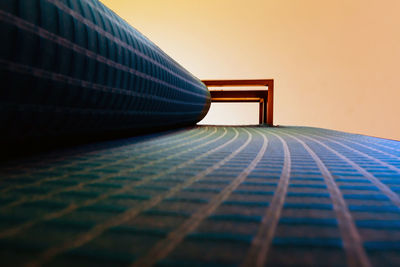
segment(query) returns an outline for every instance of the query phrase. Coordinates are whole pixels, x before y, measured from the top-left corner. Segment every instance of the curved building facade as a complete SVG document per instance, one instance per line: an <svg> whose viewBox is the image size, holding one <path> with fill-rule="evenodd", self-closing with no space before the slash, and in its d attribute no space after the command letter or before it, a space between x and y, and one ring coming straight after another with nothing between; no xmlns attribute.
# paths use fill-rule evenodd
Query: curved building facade
<svg viewBox="0 0 400 267"><path fill-rule="evenodd" d="M0 90L0 121L3 138L22 138L34 136L54 136L74 134L93 134L102 132L189 125L194 124L204 117L210 107L210 95L206 86L149 40L97 0L1 0L0 5L0 23L2 39L0 43L0 79L2 84Z"/></svg>

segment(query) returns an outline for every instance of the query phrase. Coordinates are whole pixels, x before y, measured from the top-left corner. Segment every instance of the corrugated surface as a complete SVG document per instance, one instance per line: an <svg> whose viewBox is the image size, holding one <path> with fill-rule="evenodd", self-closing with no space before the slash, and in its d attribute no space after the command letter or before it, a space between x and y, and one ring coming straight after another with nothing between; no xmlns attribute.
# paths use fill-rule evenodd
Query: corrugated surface
<svg viewBox="0 0 400 267"><path fill-rule="evenodd" d="M400 142L312 128L290 127L269 128L259 127L200 127L184 131L96 144L9 163L1 168L0 211L0 255L2 265L37 264L48 264L52 266L81 265L87 266L128 265L145 266L155 264L162 266L263 266L307 265L330 266L396 266L400 265Z"/></svg>
<svg viewBox="0 0 400 267"><path fill-rule="evenodd" d="M202 118L208 110L210 102L209 93L205 85L168 56L155 45L114 13L96 0L1 0L0 5L0 92L0 136L2 140L38 136L53 136L69 134L95 134L99 132L194 124Z"/></svg>

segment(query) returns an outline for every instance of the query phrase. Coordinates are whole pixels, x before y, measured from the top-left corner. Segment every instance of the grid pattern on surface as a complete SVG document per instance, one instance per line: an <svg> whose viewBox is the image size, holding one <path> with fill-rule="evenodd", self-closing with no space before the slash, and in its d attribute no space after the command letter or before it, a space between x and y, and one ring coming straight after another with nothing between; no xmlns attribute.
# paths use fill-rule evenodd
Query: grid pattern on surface
<svg viewBox="0 0 400 267"><path fill-rule="evenodd" d="M1 135L3 139L27 136L54 136L75 133L96 133L100 131L135 129L150 127L194 124L202 118L208 110L210 99L208 90L204 84L167 55L163 51L97 0L1 0L0 5L0 32L3 40L0 44L0 113Z"/></svg>
<svg viewBox="0 0 400 267"><path fill-rule="evenodd" d="M339 266L399 266L400 223L400 142L315 128L295 127L221 127L206 126L153 136L125 139L46 154L39 157L10 162L1 166L0 207L0 254L4 265L32 264L100 266L104 265L165 266L275 266L298 265Z"/></svg>

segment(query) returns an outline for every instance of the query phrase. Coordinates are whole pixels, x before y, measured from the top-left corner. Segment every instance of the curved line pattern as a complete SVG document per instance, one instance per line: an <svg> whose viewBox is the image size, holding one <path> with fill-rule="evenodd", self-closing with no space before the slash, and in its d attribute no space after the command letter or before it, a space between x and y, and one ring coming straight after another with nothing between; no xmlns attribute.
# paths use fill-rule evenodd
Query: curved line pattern
<svg viewBox="0 0 400 267"><path fill-rule="evenodd" d="M399 149L389 146L383 144L380 142L393 142L393 140L386 140L375 137L366 136L341 132L336 131L332 130L320 129L320 133L323 132L327 133L331 136L335 136L344 138L345 135L347 140L351 140L355 139L357 137L362 137L362 139L358 138L357 140L376 146L384 147L384 148L400 152L400 149ZM310 128L316 130L318 130L315 128Z"/></svg>
<svg viewBox="0 0 400 267"><path fill-rule="evenodd" d="M116 176L121 175L139 170L145 167L154 165L162 162L168 159L176 157L186 152L188 150L184 150L180 152L170 155L166 157L159 158L136 166L132 168L128 168L116 174L107 175L103 176L99 179L91 180L88 182L82 182L76 185L68 187L64 187L59 190L54 190L46 194L35 197L22 197L16 201L12 202L7 205L3 206L0 210L5 210L24 203L29 202L46 199L51 197L62 192L74 190L79 189L86 185L105 181ZM187 142L172 148L167 148L163 151L158 150L154 152L148 153L147 155L143 155L144 157L152 154L156 154L160 152L164 152L177 147L183 146L187 146L191 147L195 143L201 142L205 139L208 139L214 135L218 131L215 127L214 131L203 137L197 139L194 143L192 139ZM201 144L194 147L195 149L203 146L211 142L215 142L219 138L222 136L219 137L210 141ZM127 160L121 160L119 163L126 161ZM102 165L101 168L105 168ZM39 186L41 183L39 180ZM5 232L4 235L8 235ZM141 181L142 183L145 179Z"/></svg>
<svg viewBox="0 0 400 267"><path fill-rule="evenodd" d="M131 144L128 140L122 145L110 148L102 148L98 149L94 148L93 151L87 151L88 147L80 153L79 157L90 157L86 160L82 160L78 162L73 161L77 152L73 149L70 154L66 153L62 155L52 152L46 157L42 156L37 158L38 162L45 162L48 164L54 163L55 165L44 170L40 169L32 171L30 165L25 162L21 163L18 160L9 162L9 166L4 167L4 176L11 179L23 176L24 171L30 171L32 175L40 174L42 172L50 172L61 167L72 167L78 164L86 163L90 163L96 160L97 153L106 152L108 153L100 157L100 159L105 159L114 153L118 153L123 152L126 148L134 146L136 150L142 150L151 147L159 145L164 146L174 142L179 142L180 138L184 138L194 132L196 132L196 128L188 129L183 128L178 131L176 131L174 135L170 134L165 136L160 137L156 140L151 138L135 144ZM17 169L21 172L14 174L7 173L8 168L10 170ZM64 160L73 160L70 163L62 164ZM203 128L209 130L208 126Z"/></svg>
<svg viewBox="0 0 400 267"><path fill-rule="evenodd" d="M268 140L265 135L262 135L263 143L256 156L248 166L228 185L218 194L211 199L209 203L192 214L192 216L184 222L167 236L166 238L156 243L149 251L146 255L136 261L132 266L151 266L168 255L188 234L196 229L202 221L212 214L223 201L245 180L247 176L255 167L262 158L268 146ZM234 151L229 155L206 170L204 174L200 175L203 177L207 174L219 168L233 158L250 144L253 138L252 134L248 130L244 129L247 133L248 137L244 144Z"/></svg>
<svg viewBox="0 0 400 267"><path fill-rule="evenodd" d="M145 202L141 206L136 206L124 212L124 213L96 226L87 232L70 241L65 243L60 246L51 248L45 251L35 260L30 263L33 266L39 266L55 257L57 255L69 249L81 246L98 236L111 227L122 224L122 223L135 217L141 212L154 206L170 195L180 190L188 184L184 183L172 188L168 192L153 198ZM196 157L182 163L156 175L150 176L142 180L139 184L144 184L144 183L166 174L182 168L212 154L234 142L238 137L238 131L231 139L212 149L203 153ZM193 148L183 151L179 154L187 153L201 147L214 143L224 137L227 133L226 129L224 129L224 133L216 138ZM199 174L188 180L194 182L199 179ZM137 182L134 186L138 186ZM121 193L120 189L117 193ZM127 190L126 187L123 192Z"/></svg>
<svg viewBox="0 0 400 267"><path fill-rule="evenodd" d="M347 255L347 261L349 266L372 266L364 249L362 241L346 203L332 175L320 158L317 155L304 141L293 135L285 133L288 136L301 143L314 160L321 172L324 178L329 191L336 215L339 223L339 227L343 241L344 248Z"/></svg>
<svg viewBox="0 0 400 267"><path fill-rule="evenodd" d="M280 176L278 185L273 198L262 219L262 221L257 234L252 241L251 247L248 252L245 259L242 264L242 266L265 266L267 255L279 221L281 212L284 204L290 177L291 169L291 156L287 142L280 136L270 131L269 133L274 136L277 137L282 144L284 152L284 160L282 172Z"/></svg>
<svg viewBox="0 0 400 267"><path fill-rule="evenodd" d="M22 30L32 33L40 37L64 47L82 55L114 68L143 78L147 80L155 82L161 85L167 86L175 90L179 91L199 97L203 98L207 97L203 94L200 94L180 88L159 79L151 75L146 74L137 70L124 65L100 55L59 36L29 22L0 10L0 20L15 26ZM15 66L11 65L14 62L8 62L4 61L2 64L13 66L7 68L15 70L20 70L24 68L28 71L40 78L51 77L56 81L71 80L76 80L70 77L56 73L47 72L38 68L28 67L21 64ZM92 84L91 88L104 88L111 92L117 92L121 94L143 98L148 98L166 101L169 99L150 95L142 94L129 90L122 89L103 86L98 84L90 83L86 81L80 81L81 84ZM176 103L185 104L186 102L182 101L170 100ZM199 105L199 103L188 102L188 104L195 104Z"/></svg>
<svg viewBox="0 0 400 267"><path fill-rule="evenodd" d="M361 143L356 141L339 136L334 136L332 139L332 135L328 135L322 136L323 135L310 134L316 136L320 138L331 140L333 142L337 144L343 145L343 147L345 147L351 150L357 151L359 151L355 153L361 153L367 157L371 159L372 159L371 156L359 150L352 147L350 147L341 143L337 141L334 141L333 138L345 141L346 142L352 143L373 151L378 152L386 156L385 158L388 157L398 160L400 160L400 157L396 155L392 154L386 152ZM384 164L379 163L389 168L395 167L393 168L397 170L395 171L400 171L400 169L392 165L383 162L376 158L373 158ZM393 167L388 167L391 166Z"/></svg>
<svg viewBox="0 0 400 267"><path fill-rule="evenodd" d="M396 206L400 208L400 197L394 192L386 185L384 184L372 174L362 167L339 152L329 146L325 144L320 141L305 135L299 134L305 138L315 142L324 147L352 166L355 169L361 173L366 178L373 183L376 187L380 189L380 191L388 197Z"/></svg>
<svg viewBox="0 0 400 267"><path fill-rule="evenodd" d="M100 4L90 0L63 1L53 0L33 1L13 0L5 0L0 9L0 18L3 33L8 36L8 41L0 43L0 71L2 82L0 93L0 120L2 124L1 139L5 144L9 141L16 143L49 137L54 138L61 137L125 131L138 132L143 129L156 129L192 125L201 120L208 111L210 103L210 93L205 85L182 67L167 56L148 40L143 44L145 37L135 30L126 31L130 26L104 6L99 13Z"/></svg>
<svg viewBox="0 0 400 267"><path fill-rule="evenodd" d="M14 255L24 255L26 250L31 251L22 261L25 265L56 264L66 261L75 263L103 261L110 264L157 265L203 264L222 263L246 266L283 265L323 265L327 262L336 265L361 266L378 265L385 259L389 265L398 265L397 258L386 258L398 250L399 208L378 185L371 183L369 171L389 186L394 194L399 185L397 173L365 156L334 143L325 137L324 130L318 135L304 128L220 127L196 127L188 132L174 132L146 137L136 137L93 146L88 150L79 146L73 154L59 152L61 161L54 163L25 160L26 168L5 187L3 182L0 189L6 188L14 183L16 187L0 195L0 241L4 251L12 251ZM365 153L397 166L400 161L383 154L354 145ZM4 263L13 263L14 257L4 253ZM22 166L15 161L4 173L13 173L13 166ZM16 201L13 208L4 208ZM343 142L352 148L352 143ZM38 174L27 178L30 173Z"/></svg>
<svg viewBox="0 0 400 267"><path fill-rule="evenodd" d="M82 23L101 34L105 37L119 45L127 49L135 54L140 57L148 61L162 69L179 78L183 80L204 91L206 90L206 88L187 79L173 72L169 69L155 60L136 49L126 42L122 40L111 34L92 22L70 8L63 3L57 0L46 0L59 8L63 11L69 14L75 18ZM119 21L115 18L111 18L110 13L105 12L99 9L95 6L89 0L85 3L87 4L105 17L108 17L114 23L122 29L123 28L134 35L137 39L142 41L142 44L147 46L154 52L163 57L164 59L173 64L179 69L183 68L179 64L168 56L143 35L136 31L126 23ZM194 77L193 75L188 72L184 69L181 70L184 71ZM149 45L153 44L153 48Z"/></svg>
<svg viewBox="0 0 400 267"><path fill-rule="evenodd" d="M20 232L28 229L41 222L55 219L70 213L80 208L95 204L96 203L111 196L124 193L136 187L144 184L171 171L175 170L176 166L155 175L147 176L140 180L131 182L120 189L105 193L93 199L91 199L78 205L72 203L62 210L47 214L44 216L9 229L0 233L0 237L7 237L12 236ZM125 169L117 174L109 175L87 183L83 182L74 187L64 188L58 191L54 191L34 199L37 200L42 200L50 197L56 194L80 188L84 185L99 182L103 182L119 175L123 175L147 166L151 166L157 163L160 163L168 159L174 158L189 151L192 151L215 142L222 138L226 135L227 131L225 130L223 134L211 140L194 147L190 146L179 153L169 155L160 159L140 165L134 168ZM205 138L209 138L218 131L215 127L214 131L204 137L199 139L199 142ZM31 198L21 198L18 202L22 203L35 200ZM9 208L11 204L16 204L12 203L4 208Z"/></svg>
<svg viewBox="0 0 400 267"><path fill-rule="evenodd" d="M132 162L134 160L142 158L151 155L161 153L190 144L192 145L193 141L192 139L199 135L203 134L203 131L191 131L194 133L186 137L182 135L179 139L168 142L163 141L168 145L166 148L160 149L154 149L155 144L151 144L151 146L144 147L140 150L140 146L138 151L144 150L151 150L151 152L140 154L134 157L129 157L113 162L108 163L95 167L90 167L82 169L78 171L65 173L65 174L42 179L31 183L19 185L19 184L5 188L0 190L0 194L6 193L12 190L25 188L33 186L38 186L46 182L52 181L56 181L67 177L71 175L82 174L92 171L109 167L123 163L128 161ZM78 164L84 164L89 163L95 160L93 158L86 161L82 161L74 162L67 166L62 167L72 167ZM105 159L110 156L107 154L95 159L97 160ZM205 138L208 138L212 133L211 134L196 139L196 141L201 141ZM103 179L99 180L94 180L89 183L93 183L105 180ZM175 142L179 142L179 144L173 146L168 146ZM139 169L137 165L134 169L130 169L130 171L134 171ZM79 188L85 184L79 184L80 187L74 186L74 188ZM54 170L61 167L59 166L53 167L53 171ZM108 179L109 175L102 178ZM46 170L47 172L52 170L51 168ZM217 131L215 128L213 134ZM207 130L206 126L203 130ZM183 142L188 139L190 141ZM140 167L146 166L142 164ZM16 177L13 179L17 179L20 177ZM65 191L66 187L62 189ZM53 190L52 195L55 193ZM96 151L97 154L100 151ZM1 231L0 236L1 238Z"/></svg>

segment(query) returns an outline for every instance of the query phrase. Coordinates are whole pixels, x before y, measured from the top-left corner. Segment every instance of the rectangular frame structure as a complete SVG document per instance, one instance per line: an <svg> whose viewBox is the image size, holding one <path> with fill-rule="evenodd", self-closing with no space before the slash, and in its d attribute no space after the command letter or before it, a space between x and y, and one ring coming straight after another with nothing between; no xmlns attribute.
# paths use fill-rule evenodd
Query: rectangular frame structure
<svg viewBox="0 0 400 267"><path fill-rule="evenodd" d="M269 126L273 126L273 101L274 79L257 79L255 80L203 80L202 82L208 87L230 87L265 86L269 89L265 90L210 90L211 96L211 102L259 102L259 124L266 124Z"/></svg>

